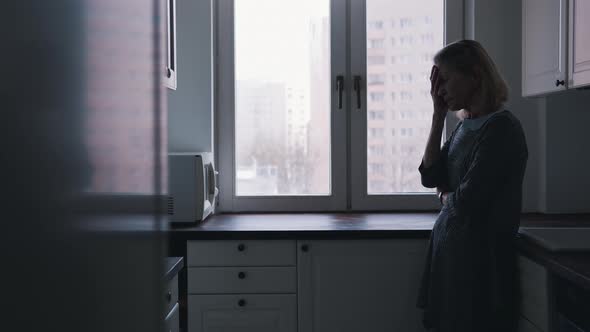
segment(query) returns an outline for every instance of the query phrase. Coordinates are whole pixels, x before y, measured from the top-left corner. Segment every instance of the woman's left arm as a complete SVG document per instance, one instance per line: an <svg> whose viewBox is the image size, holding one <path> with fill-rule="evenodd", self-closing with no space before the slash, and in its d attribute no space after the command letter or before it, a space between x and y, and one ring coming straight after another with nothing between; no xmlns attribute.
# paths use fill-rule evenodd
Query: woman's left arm
<svg viewBox="0 0 590 332"><path fill-rule="evenodd" d="M445 195L444 200L453 213L458 216L474 214L485 210L495 196L499 194L503 185L507 183L511 171L516 170L515 163L520 163L523 149L520 133L521 129L508 118L504 117L497 117L487 124L474 149L473 156L467 172L462 179L460 184L454 192L450 192ZM526 152L526 142L523 150Z"/></svg>

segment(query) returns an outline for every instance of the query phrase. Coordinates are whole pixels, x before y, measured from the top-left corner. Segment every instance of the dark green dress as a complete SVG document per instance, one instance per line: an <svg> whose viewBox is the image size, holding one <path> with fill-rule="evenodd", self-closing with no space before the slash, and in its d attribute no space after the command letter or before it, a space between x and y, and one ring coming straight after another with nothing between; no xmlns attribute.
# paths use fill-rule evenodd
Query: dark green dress
<svg viewBox="0 0 590 332"><path fill-rule="evenodd" d="M465 119L458 124L450 138L444 143L439 159L429 168L419 165L423 186L431 188L440 187L449 192L447 202L441 209L430 237L428 254L418 299L418 307L424 309L423 323L425 327L440 332L507 332L516 331L519 292L517 278L515 239L520 222L522 199L522 185L528 154L524 133L520 122L511 112L503 110L475 119Z"/></svg>

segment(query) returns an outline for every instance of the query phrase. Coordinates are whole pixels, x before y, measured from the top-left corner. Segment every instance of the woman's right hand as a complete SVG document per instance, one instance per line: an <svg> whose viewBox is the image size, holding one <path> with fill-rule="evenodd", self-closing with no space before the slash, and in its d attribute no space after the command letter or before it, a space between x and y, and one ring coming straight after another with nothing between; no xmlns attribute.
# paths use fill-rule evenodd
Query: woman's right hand
<svg viewBox="0 0 590 332"><path fill-rule="evenodd" d="M442 96L438 95L438 91L442 80L439 76L439 67L433 65L431 72L430 78L431 84L431 88L430 92L433 102L434 110L434 114L444 119L448 111L448 106Z"/></svg>

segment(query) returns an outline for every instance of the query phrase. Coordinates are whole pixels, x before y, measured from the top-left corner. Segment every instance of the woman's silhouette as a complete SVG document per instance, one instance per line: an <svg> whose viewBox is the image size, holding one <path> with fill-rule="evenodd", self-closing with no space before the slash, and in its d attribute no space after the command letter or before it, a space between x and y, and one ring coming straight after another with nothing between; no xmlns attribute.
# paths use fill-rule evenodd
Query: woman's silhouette
<svg viewBox="0 0 590 332"><path fill-rule="evenodd" d="M437 189L442 206L431 235L427 259L417 305L424 310L424 326L437 332L516 332L518 313L518 290L515 241L520 219L522 196L522 185L528 154L524 133L519 120L502 106L507 99L507 87L491 58L477 41L461 40L448 45L435 55L431 75L431 94L434 106L432 126L420 169L423 186ZM441 136L447 111L459 111L461 120L441 149Z"/></svg>

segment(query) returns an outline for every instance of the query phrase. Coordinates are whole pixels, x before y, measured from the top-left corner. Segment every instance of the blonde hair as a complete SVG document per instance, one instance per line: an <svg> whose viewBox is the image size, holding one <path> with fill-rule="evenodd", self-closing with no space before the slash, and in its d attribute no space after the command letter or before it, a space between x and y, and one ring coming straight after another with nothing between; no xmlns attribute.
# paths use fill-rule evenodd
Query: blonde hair
<svg viewBox="0 0 590 332"><path fill-rule="evenodd" d="M459 40L448 45L436 53L433 60L437 64L443 64L449 66L451 70L454 70L466 75L480 77L484 95L487 100L496 110L501 107L508 98L508 88L507 84L499 72L494 62L479 42L472 40Z"/></svg>

